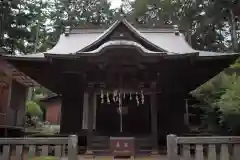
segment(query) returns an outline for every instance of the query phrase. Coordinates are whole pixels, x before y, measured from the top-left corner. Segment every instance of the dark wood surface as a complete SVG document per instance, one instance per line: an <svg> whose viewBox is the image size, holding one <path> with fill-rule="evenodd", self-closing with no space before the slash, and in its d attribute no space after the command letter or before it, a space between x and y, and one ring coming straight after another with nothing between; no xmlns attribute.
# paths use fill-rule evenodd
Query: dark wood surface
<svg viewBox="0 0 240 160"><path fill-rule="evenodd" d="M135 154L135 139L132 137L110 137L110 143L111 151L113 156L134 156Z"/></svg>

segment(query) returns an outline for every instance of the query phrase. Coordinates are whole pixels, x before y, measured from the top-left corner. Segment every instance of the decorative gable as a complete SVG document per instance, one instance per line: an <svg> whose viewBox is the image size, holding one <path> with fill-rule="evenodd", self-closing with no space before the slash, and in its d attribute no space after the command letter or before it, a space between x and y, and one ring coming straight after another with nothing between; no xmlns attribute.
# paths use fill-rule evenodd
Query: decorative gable
<svg viewBox="0 0 240 160"><path fill-rule="evenodd" d="M122 25L119 25L109 36L106 40L108 41L113 40L129 40L137 42L137 41L133 34L132 33L131 34L129 30L126 26Z"/></svg>
<svg viewBox="0 0 240 160"><path fill-rule="evenodd" d="M109 41L120 40L126 40L135 42L141 45L150 51L158 52L162 52L166 51L160 48L160 47L153 44L144 38L143 37L137 30L127 22L123 21L121 21L112 26L97 40L93 43L81 50L83 52L87 52L95 50L105 43Z"/></svg>

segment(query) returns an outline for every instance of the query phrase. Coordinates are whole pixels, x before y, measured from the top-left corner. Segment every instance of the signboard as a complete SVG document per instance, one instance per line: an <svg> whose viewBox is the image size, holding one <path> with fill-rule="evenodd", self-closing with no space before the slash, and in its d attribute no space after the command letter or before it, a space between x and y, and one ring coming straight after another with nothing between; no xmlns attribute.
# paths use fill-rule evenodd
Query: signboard
<svg viewBox="0 0 240 160"><path fill-rule="evenodd" d="M134 156L135 152L135 145L134 138L132 137L110 137L110 143L111 151L114 157L115 156Z"/></svg>

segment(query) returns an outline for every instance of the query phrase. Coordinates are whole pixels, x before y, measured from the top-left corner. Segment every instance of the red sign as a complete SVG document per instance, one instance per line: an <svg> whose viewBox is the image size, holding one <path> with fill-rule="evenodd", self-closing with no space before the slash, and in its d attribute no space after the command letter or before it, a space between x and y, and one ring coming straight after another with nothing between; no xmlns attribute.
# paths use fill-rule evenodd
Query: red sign
<svg viewBox="0 0 240 160"><path fill-rule="evenodd" d="M135 147L134 138L128 137L111 137L110 140L110 145L112 153L115 156L134 156L135 152Z"/></svg>

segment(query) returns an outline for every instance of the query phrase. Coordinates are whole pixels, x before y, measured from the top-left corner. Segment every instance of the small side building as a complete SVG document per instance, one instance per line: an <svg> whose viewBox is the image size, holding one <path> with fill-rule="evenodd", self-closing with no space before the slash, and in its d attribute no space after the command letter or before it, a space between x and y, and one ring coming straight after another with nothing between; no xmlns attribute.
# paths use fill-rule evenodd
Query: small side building
<svg viewBox="0 0 240 160"><path fill-rule="evenodd" d="M45 108L45 118L44 116L45 121L49 122L51 124L56 125L60 125L61 115L61 97L58 95L51 95L53 96L49 96L40 100L40 102Z"/></svg>
<svg viewBox="0 0 240 160"><path fill-rule="evenodd" d="M24 127L25 106L26 98L27 100L28 88L37 85L37 83L36 82L32 80L21 72L17 70L11 65L1 58L0 59L0 137L10 137L21 136L23 135ZM4 54L4 50L0 48L0 54Z"/></svg>

